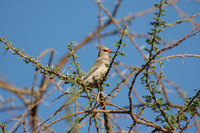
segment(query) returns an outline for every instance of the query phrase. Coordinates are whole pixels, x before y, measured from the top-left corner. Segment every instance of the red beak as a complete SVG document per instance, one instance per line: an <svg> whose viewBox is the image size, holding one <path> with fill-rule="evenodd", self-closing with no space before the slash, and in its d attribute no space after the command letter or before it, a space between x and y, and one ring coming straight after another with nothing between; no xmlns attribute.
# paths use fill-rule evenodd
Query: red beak
<svg viewBox="0 0 200 133"><path fill-rule="evenodd" d="M109 52L113 51L109 49L108 52Z"/></svg>
<svg viewBox="0 0 200 133"><path fill-rule="evenodd" d="M109 52L108 53L112 51L113 50L107 49L102 50L105 52Z"/></svg>

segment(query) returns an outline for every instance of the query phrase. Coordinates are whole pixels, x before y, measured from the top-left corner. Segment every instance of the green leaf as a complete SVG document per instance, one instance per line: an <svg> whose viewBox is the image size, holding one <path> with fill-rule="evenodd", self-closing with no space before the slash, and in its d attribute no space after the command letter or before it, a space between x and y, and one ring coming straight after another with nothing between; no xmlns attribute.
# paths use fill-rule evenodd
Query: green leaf
<svg viewBox="0 0 200 133"><path fill-rule="evenodd" d="M21 49L21 52L24 53L24 49Z"/></svg>
<svg viewBox="0 0 200 133"><path fill-rule="evenodd" d="M152 40L150 39L146 39L146 42L149 44L153 43L152 42Z"/></svg>
<svg viewBox="0 0 200 133"><path fill-rule="evenodd" d="M8 49L10 48L7 46L3 46L3 48L7 50Z"/></svg>
<svg viewBox="0 0 200 133"><path fill-rule="evenodd" d="M127 46L127 43L123 43L122 45L123 47Z"/></svg>
<svg viewBox="0 0 200 133"><path fill-rule="evenodd" d="M158 21L162 19L158 17L153 17L153 19Z"/></svg>
<svg viewBox="0 0 200 133"><path fill-rule="evenodd" d="M167 105L162 109L166 110L171 111L171 107Z"/></svg>
<svg viewBox="0 0 200 133"><path fill-rule="evenodd" d="M123 56L127 55L123 52L118 52L119 55Z"/></svg>
<svg viewBox="0 0 200 133"><path fill-rule="evenodd" d="M147 32L149 33L147 34L152 36L154 33L155 32Z"/></svg>
<svg viewBox="0 0 200 133"><path fill-rule="evenodd" d="M112 44L117 47L120 45L117 41L115 44Z"/></svg>
<svg viewBox="0 0 200 133"><path fill-rule="evenodd" d="M161 5L157 4L154 4L155 7L159 7Z"/></svg>
<svg viewBox="0 0 200 133"><path fill-rule="evenodd" d="M156 25L158 23L156 22L150 22L151 25Z"/></svg>
<svg viewBox="0 0 200 133"><path fill-rule="evenodd" d="M27 64L30 62L26 59L23 59L23 61Z"/></svg>

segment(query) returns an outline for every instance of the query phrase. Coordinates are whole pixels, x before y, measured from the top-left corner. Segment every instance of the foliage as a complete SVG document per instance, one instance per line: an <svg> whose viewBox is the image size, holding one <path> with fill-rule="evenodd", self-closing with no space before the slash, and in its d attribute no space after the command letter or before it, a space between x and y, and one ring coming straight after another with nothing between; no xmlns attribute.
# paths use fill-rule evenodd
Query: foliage
<svg viewBox="0 0 200 133"><path fill-rule="evenodd" d="M112 14L104 7L100 1L94 0L97 4L99 8L99 21L101 21L101 9L108 15L109 19L104 25L99 24L99 25L95 32L86 39L85 43L93 40L96 36L101 44L102 37L101 32L108 25L113 24L116 26L119 37L118 41L113 45L116 49L112 53L110 64L107 64L108 69L97 89L92 88L82 81L84 73L81 69L78 54L75 53L83 44L76 44L72 41L67 45L68 49L68 53L57 64L53 65L51 56L49 62L46 66L41 63L41 56L50 52L52 57L55 51L51 50L47 51L37 58L30 56L22 49L16 48L11 42L6 40L4 37L0 37L0 42L6 52L10 51L20 59L27 64L32 64L36 72L35 77L41 74L42 80L38 90L34 84L32 88L24 89L19 89L0 79L0 88L9 91L22 101L27 110L20 116L15 124L9 130L9 132L18 130L19 126L23 126L24 132L27 132L27 126L31 127L32 132L36 132L51 131L52 125L58 123L62 120L66 120L70 125L66 131L67 132L79 132L82 127L87 125L88 131L92 130L96 130L96 132L112 132L117 129L121 132L128 129L128 132L136 131L138 127L146 126L153 132L182 132L196 125L198 127L199 121L195 119L199 118L200 96L200 89L196 89L193 96L185 96L182 92L178 92L183 100L182 105L179 105L174 102L171 102L164 83L165 77L163 69L165 66L163 60L176 57L200 57L200 55L187 55L189 54L168 56L162 58L161 54L177 46L189 38L191 38L200 32L200 26L198 25L190 32L185 35L177 41L166 46L162 35L165 31L165 28L168 28L189 21L199 15L200 13L194 15L189 18L178 20L174 23L170 24L164 20L165 15L165 7L169 5L168 0L162 0L154 5L153 10L154 12L150 23L151 29L147 33L146 42L147 46L144 50L140 49L135 43L136 47L143 57L144 61L142 65L136 66L124 65L127 70L126 73L121 73L119 69L123 64L116 59L120 58L124 59L127 55L123 50L127 48L130 44L125 41L128 39L134 44L134 40L128 27L132 23L124 22L122 27L118 24L119 22L114 18L122 0L118 0L114 11ZM58 88L62 94L58 96L49 103L53 104L57 101L61 101L64 96L68 99L47 118L41 121L38 111L40 106L44 99L54 92ZM126 93L128 97L126 101L124 100L127 107L120 106L111 100L120 95L123 89L127 89ZM131 120L125 128L120 126L115 116L123 117L128 116ZM109 75L111 71L115 71L121 79L115 84L110 83L111 76ZM134 89L138 83L141 84L145 93L141 98ZM7 132L8 126L0 122L1 132ZM62 71L64 65L69 62L68 66L71 72ZM61 84L70 88L68 90L64 90ZM64 115L57 117L64 109L65 111ZM148 114L155 116L154 119L149 119ZM140 103L138 106L135 102L135 97ZM136 113L134 109L136 107L139 111ZM50 84L53 84L54 88L50 88ZM35 78L34 83L35 83L37 78Z"/></svg>

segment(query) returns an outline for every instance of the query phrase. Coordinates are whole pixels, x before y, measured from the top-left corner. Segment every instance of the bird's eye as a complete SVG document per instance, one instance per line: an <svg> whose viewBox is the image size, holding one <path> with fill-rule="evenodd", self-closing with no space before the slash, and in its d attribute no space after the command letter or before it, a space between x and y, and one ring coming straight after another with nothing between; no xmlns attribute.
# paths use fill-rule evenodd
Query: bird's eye
<svg viewBox="0 0 200 133"><path fill-rule="evenodd" d="M104 52L106 52L110 53L112 51L109 49L103 49Z"/></svg>
<svg viewBox="0 0 200 133"><path fill-rule="evenodd" d="M103 49L104 52L110 52L112 50L108 49Z"/></svg>
<svg viewBox="0 0 200 133"><path fill-rule="evenodd" d="M104 52L108 52L108 50L104 49L103 50Z"/></svg>

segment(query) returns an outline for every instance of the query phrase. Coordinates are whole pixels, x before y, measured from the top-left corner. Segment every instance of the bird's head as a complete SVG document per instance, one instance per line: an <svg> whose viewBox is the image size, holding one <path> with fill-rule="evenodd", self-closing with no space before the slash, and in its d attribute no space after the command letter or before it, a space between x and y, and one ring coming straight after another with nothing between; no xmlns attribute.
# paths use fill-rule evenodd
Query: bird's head
<svg viewBox="0 0 200 133"><path fill-rule="evenodd" d="M103 56L108 56L109 54L112 50L111 50L108 48L102 45L100 45L96 47L100 50L99 51L98 57Z"/></svg>

